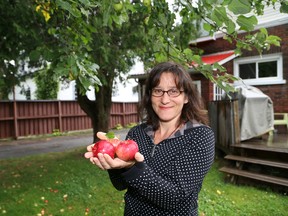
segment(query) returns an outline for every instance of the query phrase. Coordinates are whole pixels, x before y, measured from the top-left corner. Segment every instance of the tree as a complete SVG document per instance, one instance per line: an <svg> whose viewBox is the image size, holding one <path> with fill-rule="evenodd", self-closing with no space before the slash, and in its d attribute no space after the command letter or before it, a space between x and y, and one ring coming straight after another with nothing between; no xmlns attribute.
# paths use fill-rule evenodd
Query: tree
<svg viewBox="0 0 288 216"><path fill-rule="evenodd" d="M43 60L37 57L34 58L34 54L40 44L46 43L50 37L44 27L46 25L45 22L39 14L35 13L35 5L34 1L16 0L9 0L5 3L1 4L0 9L1 13L0 20L1 29L0 32L1 37L0 44L0 99L8 99L8 94L12 91L13 87L17 85L28 76L31 75L33 67L41 67Z"/></svg>
<svg viewBox="0 0 288 216"><path fill-rule="evenodd" d="M242 49L250 49L254 47L260 51L279 44L280 39L274 36L268 35L264 28L256 32L252 32L257 23L256 15L261 14L266 5L275 4L274 0L261 1L257 0L211 0L207 1L199 0L195 4L188 0L176 0L172 10L167 1L163 0L152 1L148 0L72 0L57 0L52 2L47 0L37 0L34 8L44 19L40 19L37 15L33 17L40 28L37 46L26 47L29 43L28 39L25 47L21 48L27 56L38 62L49 62L54 76L68 80L76 80L78 91L78 97L79 103L83 110L91 117L94 133L99 130L107 131L108 127L111 102L112 85L114 78L126 73L133 64L135 57L140 58L145 64L146 69L160 61L173 60L185 64L189 62L196 62L199 66L194 70L199 70L208 78L226 90L231 90L230 85L222 85L236 78L226 74L224 69L217 63L211 66L203 65L200 57L201 51L188 48L188 42L197 37L199 23L204 23L204 29L212 35L215 31L222 31L228 41L236 42L239 54ZM91 84L95 89L96 101L91 101L84 95ZM239 39L237 35L237 24L241 30L249 32L244 38ZM287 1L278 1L281 5L280 12L287 12ZM181 22L177 23L176 14L180 16ZM244 16L250 12L254 12L254 15ZM213 69L218 69L217 74ZM26 49L32 51L26 53ZM19 52L12 55L17 56ZM30 7L34 4L30 2ZM45 19L46 24L42 24Z"/></svg>
<svg viewBox="0 0 288 216"><path fill-rule="evenodd" d="M38 72L34 78L37 87L35 93L37 100L57 99L57 95L59 90L59 81L58 77L51 76L52 73L48 71L45 69L39 71Z"/></svg>
<svg viewBox="0 0 288 216"><path fill-rule="evenodd" d="M91 118L95 135L98 130L108 131L108 127L111 104L112 88L114 79L124 73L128 72L130 67L134 64L134 60L137 56L146 62L155 62L154 55L160 61L167 59L171 56L179 61L179 56L173 49L169 50L165 49L169 46L169 35L172 31L175 15L168 8L168 4L164 1L160 1L156 2L153 8L149 2L142 3L138 2L130 3L129 1L118 3L114 3L111 1L94 1L92 6L91 1L85 5L82 1L79 4L69 3L62 1L57 1L55 5L44 3L37 5L40 13L43 8L44 12L43 15L50 18L47 25L51 27L47 30L57 36L58 39L63 45L56 50L59 55L54 63L56 73L63 77L76 80L78 91L78 100L81 107ZM95 89L96 101L90 101L84 93L91 84ZM67 10L71 16L65 20L65 29L59 27L61 17L65 17ZM157 21L161 34L156 31L153 22ZM51 14L47 16L47 7ZM66 9L61 11L59 8ZM83 23L83 15L85 18Z"/></svg>

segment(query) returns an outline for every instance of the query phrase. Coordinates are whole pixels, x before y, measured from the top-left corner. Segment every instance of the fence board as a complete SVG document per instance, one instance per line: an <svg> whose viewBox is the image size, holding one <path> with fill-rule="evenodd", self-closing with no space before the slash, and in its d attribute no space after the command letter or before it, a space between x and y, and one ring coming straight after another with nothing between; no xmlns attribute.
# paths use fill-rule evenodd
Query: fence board
<svg viewBox="0 0 288 216"><path fill-rule="evenodd" d="M232 144L240 143L240 134L238 110L238 100L223 100L221 101L213 101L209 102L209 113L210 123L213 130L215 134L216 147L227 153Z"/></svg>
<svg viewBox="0 0 288 216"><path fill-rule="evenodd" d="M15 105L13 101L0 101L0 139L22 137L34 135L51 134L56 128L62 132L84 130L91 129L92 127L91 120L80 107L77 101L15 101ZM138 122L138 113L137 111L138 103L122 103L118 102L116 103L112 103L109 126L110 129L114 127L118 124L124 126L130 123ZM16 115L14 115L14 111L16 111Z"/></svg>

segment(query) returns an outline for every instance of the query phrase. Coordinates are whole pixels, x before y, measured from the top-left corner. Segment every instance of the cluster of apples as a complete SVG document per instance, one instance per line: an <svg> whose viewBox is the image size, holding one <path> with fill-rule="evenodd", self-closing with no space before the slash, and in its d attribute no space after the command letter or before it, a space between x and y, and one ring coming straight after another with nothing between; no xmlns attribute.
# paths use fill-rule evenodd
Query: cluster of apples
<svg viewBox="0 0 288 216"><path fill-rule="evenodd" d="M98 157L98 153L107 154L112 158L118 157L120 159L126 161L134 160L135 155L139 150L138 145L135 141L130 139L126 140L121 140L113 135L102 132L97 132L97 136L100 140L93 145L92 149L93 155L94 157Z"/></svg>

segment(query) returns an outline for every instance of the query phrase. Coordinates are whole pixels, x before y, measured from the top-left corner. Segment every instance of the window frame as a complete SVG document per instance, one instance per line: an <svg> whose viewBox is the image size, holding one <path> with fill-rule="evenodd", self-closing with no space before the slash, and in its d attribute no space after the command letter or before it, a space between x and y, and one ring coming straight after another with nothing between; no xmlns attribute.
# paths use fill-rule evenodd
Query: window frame
<svg viewBox="0 0 288 216"><path fill-rule="evenodd" d="M201 80L193 80L192 82L196 87L200 95L201 95Z"/></svg>
<svg viewBox="0 0 288 216"><path fill-rule="evenodd" d="M233 72L235 77L239 77L239 65L242 64L255 63L256 65L256 71L257 77L252 79L242 79L238 81L235 81L235 84L240 84L244 82L245 84L252 85L266 85L281 84L285 84L286 82L287 81L283 79L283 60L282 53L277 53L273 54L269 54L260 56L245 57L234 59L233 64ZM265 62L269 62L271 61L276 61L277 63L277 76L272 77L260 78L259 79L258 68L258 64L261 63Z"/></svg>
<svg viewBox="0 0 288 216"><path fill-rule="evenodd" d="M225 93L225 91L221 88L216 85L216 84L213 84L213 99L214 101L218 101L223 100L223 96Z"/></svg>

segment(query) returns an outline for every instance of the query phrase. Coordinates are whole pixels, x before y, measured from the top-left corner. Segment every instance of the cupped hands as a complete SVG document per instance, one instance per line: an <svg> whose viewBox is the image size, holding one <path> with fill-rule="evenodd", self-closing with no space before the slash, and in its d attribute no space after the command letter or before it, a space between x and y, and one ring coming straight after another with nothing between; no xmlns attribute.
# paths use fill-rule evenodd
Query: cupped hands
<svg viewBox="0 0 288 216"><path fill-rule="evenodd" d="M136 162L143 162L144 160L144 156L139 152L136 153L134 159L136 160L126 161L122 160L118 158L117 157L113 159L107 154L98 153L97 157L94 157L92 152L92 148L94 144L87 146L87 152L84 154L85 158L89 159L92 164L94 164L103 170L116 169L129 168L133 166Z"/></svg>

